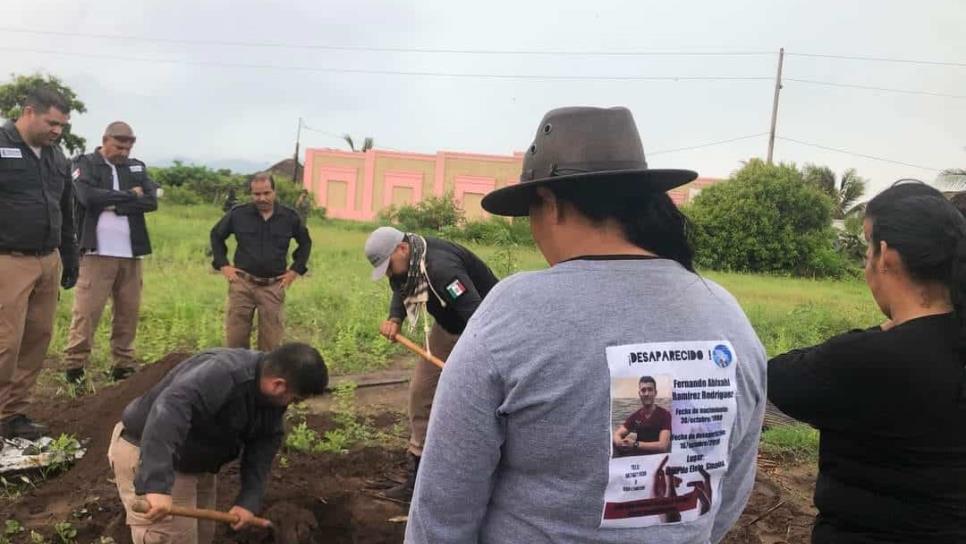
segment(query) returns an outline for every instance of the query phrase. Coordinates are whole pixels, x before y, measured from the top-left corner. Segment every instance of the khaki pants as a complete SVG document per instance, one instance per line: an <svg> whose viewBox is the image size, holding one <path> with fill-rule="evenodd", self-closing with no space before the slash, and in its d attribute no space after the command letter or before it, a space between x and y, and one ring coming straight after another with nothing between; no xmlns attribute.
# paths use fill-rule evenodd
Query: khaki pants
<svg viewBox="0 0 966 544"><path fill-rule="evenodd" d="M416 456L421 456L426 437L433 400L441 373L441 369L420 357L416 364L410 384L409 413L411 430L408 452ZM449 333L438 325L434 324L429 335L429 344L430 352L435 356L444 361L448 358L460 336Z"/></svg>
<svg viewBox="0 0 966 544"><path fill-rule="evenodd" d="M59 253L55 251L49 255L38 257L32 256L0 255L0 419L23 413L30 402L30 392L39 374L52 336L53 324L60 286L62 267Z"/></svg>
<svg viewBox="0 0 966 544"><path fill-rule="evenodd" d="M111 346L114 365L131 367L134 363L134 344L138 324L143 280L141 259L86 255L81 258L78 281L75 290L71 324L65 358L70 368L85 367L89 359L93 345L93 337L108 299L112 298L113 316Z"/></svg>
<svg viewBox="0 0 966 544"><path fill-rule="evenodd" d="M119 436L123 428L121 423L116 423L107 456L113 470L118 493L126 511L126 523L130 526L133 544L211 544L215 531L215 523L211 521L201 521L184 517L170 516L161 521L153 523L131 509L136 497L134 489L134 482L140 459L140 449ZM187 474L176 472L171 494L173 505L197 508L214 509L216 504L216 492L217 476L213 474Z"/></svg>
<svg viewBox="0 0 966 544"><path fill-rule="evenodd" d="M239 280L229 282L229 288L226 315L226 346L232 348L249 348L254 312L258 312L258 351L271 351L280 345L284 333L283 322L283 305L285 297L285 291L279 280L268 285L259 285L248 276L239 273Z"/></svg>

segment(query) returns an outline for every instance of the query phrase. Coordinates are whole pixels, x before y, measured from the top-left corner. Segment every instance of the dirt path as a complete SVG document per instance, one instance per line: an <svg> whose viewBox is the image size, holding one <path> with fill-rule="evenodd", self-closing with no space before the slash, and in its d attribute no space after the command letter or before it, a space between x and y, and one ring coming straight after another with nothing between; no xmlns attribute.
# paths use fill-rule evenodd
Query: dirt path
<svg viewBox="0 0 966 544"><path fill-rule="evenodd" d="M796 544L809 542L813 523L816 512L812 505L812 496L817 469L816 464L783 465L767 459L759 458L759 468L753 493L739 521L724 540L722 544Z"/></svg>
<svg viewBox="0 0 966 544"><path fill-rule="evenodd" d="M0 521L15 519L25 526L53 539L53 525L68 520L77 531L77 543L99 542L103 535L121 544L130 542L106 458L110 432L124 406L159 380L172 367L185 358L186 354L171 354L118 385L101 389L95 395L74 399L56 398L34 405L32 416L49 423L54 434L64 432L90 438L87 455L67 473L40 483L16 499L0 498ZM398 519L408 512L404 505L373 499L366 490L373 482L401 475L405 460L401 443L396 447L366 447L343 454L311 454L283 452L268 481L265 505L268 513L281 512L292 521L308 513L305 529L311 535L302 542L375 544L401 542L405 527ZM770 544L807 542L814 513L810 505L815 466L786 467L764 459L748 509L725 542L729 544ZM371 425L382 431L404 423L404 413L408 392L407 382L386 386L357 388L356 413L370 418ZM411 361L402 359L385 371L335 380L351 379L359 384L406 379ZM218 505L227 510L238 491L237 464L222 470L218 485ZM331 428L331 399L310 401L307 420L310 427L321 432ZM268 533L233 534L223 526L216 537L216 544L273 542ZM26 533L12 539L12 543L30 542Z"/></svg>

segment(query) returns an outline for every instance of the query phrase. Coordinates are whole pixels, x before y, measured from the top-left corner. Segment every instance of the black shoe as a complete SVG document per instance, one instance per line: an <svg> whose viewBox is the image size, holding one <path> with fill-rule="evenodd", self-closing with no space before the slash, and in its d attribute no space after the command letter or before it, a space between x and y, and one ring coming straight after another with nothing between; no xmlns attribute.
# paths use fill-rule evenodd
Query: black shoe
<svg viewBox="0 0 966 544"><path fill-rule="evenodd" d="M420 457L409 454L409 465L407 471L407 477L405 482L399 485L386 490L380 494L389 499L409 503L412 498L416 479L420 462Z"/></svg>
<svg viewBox="0 0 966 544"><path fill-rule="evenodd" d="M0 421L0 435L7 439L18 438L23 438L29 440L36 440L44 436L48 431L48 426L31 421L26 415L18 414Z"/></svg>
<svg viewBox="0 0 966 544"><path fill-rule="evenodd" d="M112 367L110 373L111 378L115 381L120 381L125 379L136 373L137 371L136 367L127 366L123 366L117 365Z"/></svg>
<svg viewBox="0 0 966 544"><path fill-rule="evenodd" d="M85 371L84 367L79 367L75 368L68 368L65 372L65 378L68 383L74 385L81 385L85 380Z"/></svg>

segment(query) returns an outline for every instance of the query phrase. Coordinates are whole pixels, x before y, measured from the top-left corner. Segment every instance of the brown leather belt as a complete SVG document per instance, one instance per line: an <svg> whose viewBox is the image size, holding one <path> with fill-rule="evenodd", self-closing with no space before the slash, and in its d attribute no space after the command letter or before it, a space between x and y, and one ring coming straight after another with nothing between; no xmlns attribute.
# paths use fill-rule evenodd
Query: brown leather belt
<svg viewBox="0 0 966 544"><path fill-rule="evenodd" d="M252 275L248 273L241 270L236 271L240 277L241 276L256 284L256 285L265 286L271 285L279 281L280 281L280 277L268 278L264 278Z"/></svg>

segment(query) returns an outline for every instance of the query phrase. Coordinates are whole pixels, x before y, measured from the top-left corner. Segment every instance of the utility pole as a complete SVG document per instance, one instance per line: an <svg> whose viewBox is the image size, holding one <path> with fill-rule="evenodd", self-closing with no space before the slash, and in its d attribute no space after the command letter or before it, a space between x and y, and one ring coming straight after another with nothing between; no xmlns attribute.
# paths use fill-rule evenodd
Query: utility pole
<svg viewBox="0 0 966 544"><path fill-rule="evenodd" d="M767 163L772 164L776 127L780 91L782 87L782 82L781 84L783 62L784 52L784 48L780 48L778 66L775 85L771 122L767 155Z"/></svg>
<svg viewBox="0 0 966 544"><path fill-rule="evenodd" d="M298 123L297 136L296 140L294 157L294 161L292 179L293 183L298 183L297 177L299 161L299 157L300 137L302 126L302 118L299 116Z"/></svg>

